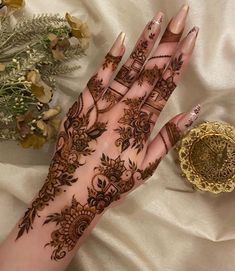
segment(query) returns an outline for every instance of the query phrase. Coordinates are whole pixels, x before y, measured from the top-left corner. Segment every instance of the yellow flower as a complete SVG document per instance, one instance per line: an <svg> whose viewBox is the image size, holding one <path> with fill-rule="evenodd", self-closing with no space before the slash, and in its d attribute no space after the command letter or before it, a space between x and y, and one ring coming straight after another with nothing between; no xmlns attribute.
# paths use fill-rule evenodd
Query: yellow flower
<svg viewBox="0 0 235 271"><path fill-rule="evenodd" d="M58 129L61 121L57 118L54 118L61 112L61 108L59 106L55 106L57 107L51 108L47 111L43 112L42 117L42 119L38 120L37 123L37 127L42 131L43 135L43 136L47 138L47 140L53 137Z"/></svg>
<svg viewBox="0 0 235 271"><path fill-rule="evenodd" d="M47 103L50 102L51 99L53 94L52 93L52 88L47 85L41 78L40 73L35 70L33 70L28 73L26 77L28 82L31 82L31 91L39 101L43 103Z"/></svg>
<svg viewBox="0 0 235 271"><path fill-rule="evenodd" d="M20 144L21 142L22 147L27 148L33 147L34 149L38 149L42 147L46 141L46 138L43 136L35 134L31 134L27 135L23 140L21 140Z"/></svg>
<svg viewBox="0 0 235 271"><path fill-rule="evenodd" d="M77 17L72 16L68 13L66 13L66 19L69 24L71 28L71 32L73 36L80 40L82 48L87 47L88 47L88 40L90 37L90 32L87 24L76 18Z"/></svg>
<svg viewBox="0 0 235 271"><path fill-rule="evenodd" d="M18 9L24 6L25 3L24 0L2 0L2 4L5 6Z"/></svg>
<svg viewBox="0 0 235 271"><path fill-rule="evenodd" d="M54 59L59 60L64 60L65 58L64 51L70 47L70 43L68 39L68 38L59 39L55 34L51 33L48 34L48 38L50 41L50 48L51 48Z"/></svg>

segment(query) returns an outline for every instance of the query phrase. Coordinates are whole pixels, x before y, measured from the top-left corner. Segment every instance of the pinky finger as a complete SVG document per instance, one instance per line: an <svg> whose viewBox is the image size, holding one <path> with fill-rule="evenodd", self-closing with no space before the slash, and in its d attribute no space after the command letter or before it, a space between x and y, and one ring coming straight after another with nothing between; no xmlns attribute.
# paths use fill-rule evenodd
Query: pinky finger
<svg viewBox="0 0 235 271"><path fill-rule="evenodd" d="M194 122L198 117L201 108L199 104L193 108L190 112L182 113L172 118L169 122L165 124L156 137L152 140L148 146L144 160L142 164L142 168L143 170L154 164L158 165L160 161L169 151L180 139L184 133ZM158 161L158 163L155 162Z"/></svg>

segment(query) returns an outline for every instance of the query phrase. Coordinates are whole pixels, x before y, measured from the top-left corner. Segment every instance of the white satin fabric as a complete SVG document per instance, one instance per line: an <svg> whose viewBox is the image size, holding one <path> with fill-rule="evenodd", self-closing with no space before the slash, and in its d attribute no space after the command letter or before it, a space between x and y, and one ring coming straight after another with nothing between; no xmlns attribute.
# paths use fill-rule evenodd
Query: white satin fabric
<svg viewBox="0 0 235 271"><path fill-rule="evenodd" d="M69 271L138 271L235 271L235 192L221 195L213 195L193 190L179 174L179 169L175 163L174 152L171 152L162 162L154 176L144 185L128 197L122 205L107 212L82 247L68 268ZM159 127L177 113L188 110L199 101L202 105L201 120L223 120L235 125L235 75L235 0L209 0L189 0L190 8L187 30L195 25L201 27L195 52L189 68L180 84L165 108L158 123ZM184 2L180 0L124 0L82 0L49 0L27 0L26 13L59 13L64 15L66 11L88 21L92 34L92 40L87 57L81 61L82 68L73 75L59 78L59 88L56 100L63 108L64 112L68 109L97 67L120 31L126 32L127 56L143 27L156 11L161 10L166 14L163 26ZM42 184L47 172L53 149L53 143L40 150L25 150L13 143L0 143L0 240L4 239L10 230L21 216L26 207Z"/></svg>

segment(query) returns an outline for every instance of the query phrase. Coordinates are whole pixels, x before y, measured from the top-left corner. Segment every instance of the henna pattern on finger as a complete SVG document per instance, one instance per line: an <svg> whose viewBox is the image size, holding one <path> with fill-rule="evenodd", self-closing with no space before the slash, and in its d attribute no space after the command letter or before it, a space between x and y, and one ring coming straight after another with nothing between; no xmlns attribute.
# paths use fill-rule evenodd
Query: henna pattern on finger
<svg viewBox="0 0 235 271"><path fill-rule="evenodd" d="M123 116L119 119L118 123L121 124L118 128L114 130L119 134L119 138L115 141L116 147L121 147L121 152L125 151L129 147L133 148L137 150L137 154L144 148L144 144L148 139L150 134L152 121L150 120L150 116L147 112L141 111L141 106L145 98L145 96L137 98L127 99L123 101L128 108L124 108L124 112Z"/></svg>
<svg viewBox="0 0 235 271"><path fill-rule="evenodd" d="M168 150L178 142L182 135L181 131L179 129L175 123L173 122L168 122L165 127L167 135L167 137L170 143L170 145L167 149L167 153L168 151ZM163 136L162 136L163 138L165 137Z"/></svg>
<svg viewBox="0 0 235 271"><path fill-rule="evenodd" d="M30 208L25 213L19 225L19 231L16 239L20 238L24 233L28 233L33 227L34 220L44 208L60 194L66 191L64 188L63 191L61 187L70 186L79 179L72 177L77 168L84 165L85 162L81 162L81 159L93 153L95 151L90 146L91 141L95 140L103 134L106 130L107 123L96 121L92 126L88 127L90 120L90 111L82 115L83 103L82 93L78 100L73 105L67 113L67 117L63 124L64 131L61 131L58 136L56 151L50 165L48 174L44 184L37 196L33 201Z"/></svg>
<svg viewBox="0 0 235 271"><path fill-rule="evenodd" d="M156 55L158 56L153 56L150 58L148 59L150 60L162 58L170 58L173 56L171 55Z"/></svg>
<svg viewBox="0 0 235 271"><path fill-rule="evenodd" d="M130 67L138 73L141 69L143 64L145 63L146 59L146 51L148 47L148 41L146 40L142 40L137 46L135 50L131 53L130 58L134 60L134 61Z"/></svg>
<svg viewBox="0 0 235 271"><path fill-rule="evenodd" d="M136 78L141 70L142 67L146 60L146 51L148 47L148 41L146 40L141 40L138 44L133 52L131 53L130 58L132 61L131 65L124 65L122 66L114 80L118 82L123 85L129 89L134 82Z"/></svg>
<svg viewBox="0 0 235 271"><path fill-rule="evenodd" d="M103 85L103 79L98 79L98 74L95 74L95 75L91 77L87 84L87 88L88 88L95 102L99 100L99 99L102 95L105 90L105 87Z"/></svg>
<svg viewBox="0 0 235 271"><path fill-rule="evenodd" d="M109 66L111 63L112 71L115 71L122 58L122 56L114 56L109 53L105 56L105 60L102 66L103 68L103 70L109 67Z"/></svg>
<svg viewBox="0 0 235 271"><path fill-rule="evenodd" d="M99 107L98 112L99 113L104 113L110 110L118 101L122 99L123 95L121 93L114 89L110 87L106 90L106 91L102 97L102 101L105 101L107 104L105 108L101 109Z"/></svg>
<svg viewBox="0 0 235 271"><path fill-rule="evenodd" d="M149 163L149 164L145 169L141 170L139 169L138 171L141 175L142 180L145 180L151 177L154 173L158 166L161 161L161 158L156 159L154 162Z"/></svg>
<svg viewBox="0 0 235 271"><path fill-rule="evenodd" d="M146 82L151 85L154 85L154 82L161 76L164 69L159 69L157 65L154 65L154 67L150 69L143 69L138 78L138 85L140 85L140 86L145 82Z"/></svg>
<svg viewBox="0 0 235 271"><path fill-rule="evenodd" d="M143 66L146 61L148 53L150 49L150 43L152 46L156 37L156 33L158 33L159 28L158 28L162 21L162 16L159 16L159 18L153 20L148 23L146 27L144 32L138 42L131 54L127 62L128 64L122 66L115 78L114 81L122 85L122 93L119 93L123 96L133 84L138 76ZM112 99L112 103L108 103L107 108L104 112L108 110L116 103L121 99L119 94L120 97L116 96L116 100ZM108 90L107 95L111 92ZM125 88L123 91L123 86ZM115 94L111 96L114 97Z"/></svg>
<svg viewBox="0 0 235 271"><path fill-rule="evenodd" d="M149 112L158 116L161 112L167 101L172 93L176 87L175 81L175 77L179 75L183 64L183 54L178 55L180 56L174 58L170 63L166 70L167 76L166 78L160 77L151 93L143 106L143 108L147 110Z"/></svg>
<svg viewBox="0 0 235 271"><path fill-rule="evenodd" d="M179 32L181 33L176 34L172 32L167 28L162 37L160 41L160 45L161 43L174 42L178 42L180 39L182 35L183 31Z"/></svg>
<svg viewBox="0 0 235 271"><path fill-rule="evenodd" d="M118 82L122 85L128 88L129 89L133 83L136 77L136 76L135 72L133 75L133 72L131 68L127 66L123 65L117 74L114 80Z"/></svg>

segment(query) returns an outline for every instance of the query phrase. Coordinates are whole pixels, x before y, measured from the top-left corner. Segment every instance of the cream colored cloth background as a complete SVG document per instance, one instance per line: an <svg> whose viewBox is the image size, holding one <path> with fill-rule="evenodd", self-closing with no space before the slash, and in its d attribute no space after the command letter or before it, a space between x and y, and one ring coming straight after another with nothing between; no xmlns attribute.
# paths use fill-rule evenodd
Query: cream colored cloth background
<svg viewBox="0 0 235 271"><path fill-rule="evenodd" d="M195 191L179 176L179 171L172 151L162 162L154 176L147 183L131 194L121 206L108 211L77 254L67 270L71 271L168 271L235 271L235 192L217 196ZM168 103L158 123L158 128L172 116L182 111L188 110L199 101L202 105L201 120L223 120L235 125L235 22L235 0L189 0L190 9L187 30L195 25L201 27L197 44L191 64L182 81ZM92 34L92 40L87 57L81 61L82 68L74 74L60 79L56 99L66 111L83 88L120 31L126 32L127 56L143 27L156 11L161 10L166 14L163 26L184 2L180 0L88 0L49 0L27 0L26 13L59 13L64 15L66 11L88 21ZM25 150L12 143L0 143L0 240L4 239L24 211L26 207L42 184L47 172L53 149L53 143L40 150Z"/></svg>

